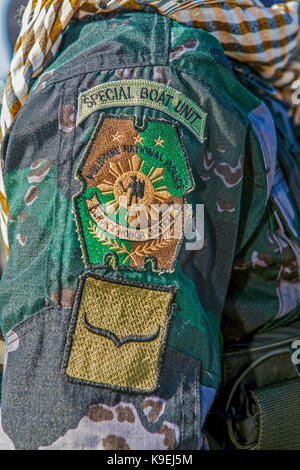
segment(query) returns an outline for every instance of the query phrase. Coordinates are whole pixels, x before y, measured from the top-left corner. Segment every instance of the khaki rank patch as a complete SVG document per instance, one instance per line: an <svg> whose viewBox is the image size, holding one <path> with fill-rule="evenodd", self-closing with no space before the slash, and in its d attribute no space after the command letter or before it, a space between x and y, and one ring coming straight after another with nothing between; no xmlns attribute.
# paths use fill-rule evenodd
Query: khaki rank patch
<svg viewBox="0 0 300 470"><path fill-rule="evenodd" d="M159 387L159 378L172 312L175 289L171 287L155 287L145 284L114 280L98 275L87 273L81 277L72 317L67 343L64 361L64 372L72 381L127 391L147 392L152 393Z"/></svg>
<svg viewBox="0 0 300 470"><path fill-rule="evenodd" d="M184 225L184 206L186 193L192 190L194 186L188 161L177 126L167 121L144 118L143 128L136 129L134 118L126 116L116 116L102 115L91 141L77 170L76 176L82 184L82 190L74 199L74 208L82 249L87 267L105 266L108 254L113 254L118 267L137 269L145 269L145 261L151 257L158 271L173 271L183 237Z"/></svg>

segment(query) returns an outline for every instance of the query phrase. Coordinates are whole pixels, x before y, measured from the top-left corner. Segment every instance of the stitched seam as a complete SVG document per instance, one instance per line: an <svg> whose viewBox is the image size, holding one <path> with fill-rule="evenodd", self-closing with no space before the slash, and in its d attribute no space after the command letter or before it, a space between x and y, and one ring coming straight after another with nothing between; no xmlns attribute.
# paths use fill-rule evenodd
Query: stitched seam
<svg viewBox="0 0 300 470"><path fill-rule="evenodd" d="M61 294L62 284L62 256L64 240L64 236L66 228L66 217L64 217L64 227L62 233L61 245L60 258L59 256L60 261L58 270L57 274L58 292L61 292L58 296L58 302L62 301L61 300L60 298ZM59 128L60 139L59 154L59 158L63 153L64 155L63 146L63 130ZM66 89L66 83L64 83L63 86L63 92L62 96L61 105L63 106L65 105ZM57 172L57 178L59 178L58 172L59 172L60 165L58 165ZM57 212L56 215L56 220L59 220L58 214ZM58 212L59 212L59 205L57 211ZM58 118L59 120L59 115ZM68 210L68 205L67 208Z"/></svg>
<svg viewBox="0 0 300 470"><path fill-rule="evenodd" d="M46 275L46 292L48 297L52 297L50 296L51 288L51 280L50 271L51 261L50 263L51 255L51 250L52 252L55 237L52 236L48 244L47 270ZM59 126L58 127L59 137L58 139L57 158L58 162L61 154L62 140L62 132L59 128ZM59 209L59 204L57 192L56 190L55 201L55 205L54 212L55 216L53 220L52 226L54 229L55 223L57 220L57 212ZM63 104L64 91L65 85L63 85L62 89L60 92L60 99L58 105ZM55 229L54 231L51 233L55 233ZM56 171L58 172L58 167ZM57 118L58 120L58 116L57 114Z"/></svg>
<svg viewBox="0 0 300 470"><path fill-rule="evenodd" d="M158 15L156 14L155 13L154 22L154 23L152 31L151 47L150 52L150 57L151 65L154 61L154 57L155 41L155 33L158 19Z"/></svg>
<svg viewBox="0 0 300 470"><path fill-rule="evenodd" d="M167 26L168 26L167 22L166 17L163 17L164 25L165 38L164 51L164 59L165 63L169 65L169 43L170 43L169 39L168 30ZM170 27L169 30L170 32Z"/></svg>
<svg viewBox="0 0 300 470"><path fill-rule="evenodd" d="M71 190L72 186L73 161L74 144L75 138L75 126L72 131L72 142L70 142L71 147L72 151L72 159L69 164L69 173L68 178L69 176L67 199L68 203L66 208L64 220L64 228L62 234L62 243L60 259L59 278L59 289L62 290L62 282L63 260L63 256L65 244L65 236L67 224L67 220L69 215L70 204L72 204ZM76 92L75 97L78 94L79 82L76 88ZM77 100L75 100L75 109L77 114ZM66 93L64 93L64 98L63 102L65 103ZM64 131L60 130L61 134ZM65 84L64 85L64 91L65 89Z"/></svg>
<svg viewBox="0 0 300 470"><path fill-rule="evenodd" d="M50 86L57 83L75 78L76 76L85 75L96 72L100 73L109 71L113 71L129 67L144 68L154 66L164 66L167 64L162 60L161 55L157 56L155 54L153 63L149 65L149 56L139 56L143 59L148 62L144 64L119 64L119 66L112 66L104 65L102 69L101 65L97 64L86 71L80 71L76 72L76 69L80 67L81 61L79 61L75 69L74 65L74 70L69 76L67 75L68 69L64 72L65 76L61 78L57 77L56 79L52 77L42 90L38 91L40 92L44 91ZM124 56L124 60L133 57L137 57L135 56ZM59 70L57 68L57 73ZM98 68L101 67L101 70Z"/></svg>

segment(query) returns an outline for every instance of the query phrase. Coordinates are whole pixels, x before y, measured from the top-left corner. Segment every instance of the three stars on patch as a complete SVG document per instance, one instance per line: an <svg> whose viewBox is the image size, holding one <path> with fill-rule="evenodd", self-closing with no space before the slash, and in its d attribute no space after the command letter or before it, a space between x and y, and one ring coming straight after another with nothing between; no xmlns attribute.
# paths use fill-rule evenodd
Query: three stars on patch
<svg viewBox="0 0 300 470"><path fill-rule="evenodd" d="M159 146L163 148L164 148L163 143L165 142L159 135L157 139L153 139L155 143L155 146ZM139 144L143 145L143 140L146 139L139 134L138 135L138 136L134 138L135 142L135 144ZM113 136L113 141L115 141L120 142L120 141L123 137L123 135L119 134L118 130Z"/></svg>

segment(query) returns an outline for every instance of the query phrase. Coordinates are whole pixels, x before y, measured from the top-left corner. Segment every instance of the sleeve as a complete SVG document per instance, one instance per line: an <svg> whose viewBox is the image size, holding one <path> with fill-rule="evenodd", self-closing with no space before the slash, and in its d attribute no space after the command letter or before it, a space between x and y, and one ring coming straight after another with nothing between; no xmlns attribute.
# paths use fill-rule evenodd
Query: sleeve
<svg viewBox="0 0 300 470"><path fill-rule="evenodd" d="M73 0L59 0L54 10L52 3L44 0L40 2L29 1L23 16L21 32L16 44L13 59L11 64L2 105L1 120L1 132L3 137L26 100L31 79L38 76L53 59L61 43L62 33L72 18L81 18L87 15L124 9L142 9L148 6L153 7L161 14L169 17L181 23L208 31L221 42L225 52L228 56L250 65L264 78L269 81L276 87L286 87L299 77L299 63L291 57L296 48L299 35L299 1L291 1L267 7L257 0L241 0L232 4L225 2L209 2L187 7L185 3L169 2L161 6L152 1L142 6L137 2L124 0L116 5L112 3L101 6L101 2ZM0 186L1 226L8 252L8 245L6 231L8 206L2 177L0 177Z"/></svg>

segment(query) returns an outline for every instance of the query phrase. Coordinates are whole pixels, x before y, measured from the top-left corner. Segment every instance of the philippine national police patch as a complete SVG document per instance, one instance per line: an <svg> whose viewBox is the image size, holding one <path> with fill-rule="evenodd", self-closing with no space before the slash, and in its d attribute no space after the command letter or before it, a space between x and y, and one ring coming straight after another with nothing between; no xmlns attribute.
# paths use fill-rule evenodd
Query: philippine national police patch
<svg viewBox="0 0 300 470"><path fill-rule="evenodd" d="M193 189L193 181L187 157L177 125L166 121L145 118L142 127L137 128L135 117L102 114L90 143L77 170L76 176L82 184L82 191L74 197L74 208L86 265L90 267L104 266L107 262L107 256L113 254L116 266L132 269L144 269L147 259L153 259L154 269L161 271L173 271L183 236L185 215L185 194Z"/></svg>
<svg viewBox="0 0 300 470"><path fill-rule="evenodd" d="M118 281L90 273L86 273L81 277L70 326L64 360L64 373L74 382L128 391L136 391L140 393L154 392L159 387L159 377L169 328L171 320L175 291L174 287L156 287L142 283L129 283L124 280Z"/></svg>

